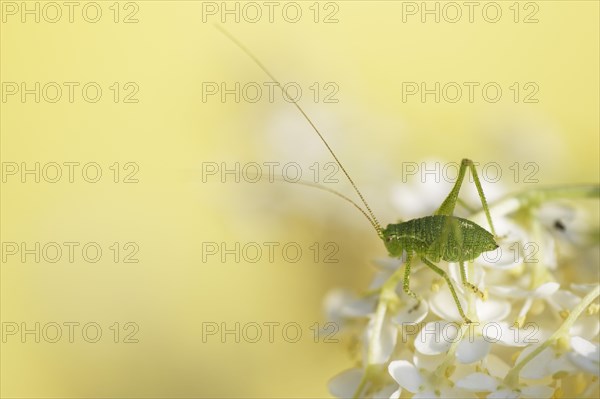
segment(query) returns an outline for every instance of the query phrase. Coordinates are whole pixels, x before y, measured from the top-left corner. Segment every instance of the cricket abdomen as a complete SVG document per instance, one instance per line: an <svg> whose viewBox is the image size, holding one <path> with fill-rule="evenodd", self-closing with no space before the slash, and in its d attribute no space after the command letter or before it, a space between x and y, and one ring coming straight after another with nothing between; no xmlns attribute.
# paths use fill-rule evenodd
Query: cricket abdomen
<svg viewBox="0 0 600 399"><path fill-rule="evenodd" d="M397 257L402 255L403 250L423 256L435 262L442 260L450 262L455 262L472 260L482 253L497 248L493 235L472 221L458 217L442 215L433 215L396 224L390 224L383 231L384 242L391 256Z"/></svg>

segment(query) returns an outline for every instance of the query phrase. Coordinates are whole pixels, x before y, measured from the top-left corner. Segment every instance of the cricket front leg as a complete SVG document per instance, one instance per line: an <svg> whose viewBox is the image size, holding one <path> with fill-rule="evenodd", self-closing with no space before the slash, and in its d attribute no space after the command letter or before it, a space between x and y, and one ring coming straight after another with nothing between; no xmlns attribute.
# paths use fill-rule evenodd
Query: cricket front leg
<svg viewBox="0 0 600 399"><path fill-rule="evenodd" d="M405 293L417 301L417 302L409 311L409 313L419 308L421 302L421 298L413 291L409 288L410 282L410 274L411 268L412 254L408 255L405 267L403 283L403 289Z"/></svg>

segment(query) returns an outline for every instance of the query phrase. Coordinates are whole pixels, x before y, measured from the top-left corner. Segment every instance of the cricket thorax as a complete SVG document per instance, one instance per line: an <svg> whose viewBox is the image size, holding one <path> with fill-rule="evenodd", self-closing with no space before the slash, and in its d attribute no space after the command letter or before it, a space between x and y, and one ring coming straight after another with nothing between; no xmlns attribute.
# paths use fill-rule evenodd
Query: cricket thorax
<svg viewBox="0 0 600 399"><path fill-rule="evenodd" d="M446 261L453 262L472 260L484 252L493 250L498 247L492 234L472 221L452 216L435 215L411 220L397 224L389 224L383 231L383 240L391 256L398 257L402 255L403 250L423 256L435 262L442 259Z"/></svg>

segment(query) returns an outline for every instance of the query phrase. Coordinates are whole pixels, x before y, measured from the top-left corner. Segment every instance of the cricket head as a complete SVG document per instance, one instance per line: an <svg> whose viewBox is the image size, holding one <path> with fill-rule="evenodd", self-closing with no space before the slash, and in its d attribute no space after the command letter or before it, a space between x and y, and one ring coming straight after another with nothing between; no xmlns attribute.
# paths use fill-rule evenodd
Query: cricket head
<svg viewBox="0 0 600 399"><path fill-rule="evenodd" d="M403 244L398 233L398 224L389 224L386 228L381 230L381 237L391 257L398 257L402 256L403 250Z"/></svg>

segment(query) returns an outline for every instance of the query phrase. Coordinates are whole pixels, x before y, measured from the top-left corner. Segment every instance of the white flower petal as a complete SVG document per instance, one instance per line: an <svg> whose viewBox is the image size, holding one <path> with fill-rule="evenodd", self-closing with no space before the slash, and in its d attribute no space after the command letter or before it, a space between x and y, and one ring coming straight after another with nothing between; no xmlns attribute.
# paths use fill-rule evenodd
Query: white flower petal
<svg viewBox="0 0 600 399"><path fill-rule="evenodd" d="M569 353L569 359L578 367L583 370L596 375L600 375L600 346L577 336L571 338L570 343L573 352Z"/></svg>
<svg viewBox="0 0 600 399"><path fill-rule="evenodd" d="M388 270L386 271L392 272L394 271L404 263L404 259L399 258L395 258L388 257L384 258L380 258L375 260L374 261L375 266L383 270Z"/></svg>
<svg viewBox="0 0 600 399"><path fill-rule="evenodd" d="M553 388L543 385L536 385L534 386L526 387L522 387L521 390L522 397L525 398L546 399L552 397L554 390Z"/></svg>
<svg viewBox="0 0 600 399"><path fill-rule="evenodd" d="M518 299L527 298L536 298L547 297L554 294L560 288L560 284L553 282L548 282L540 285L534 290L524 289L519 286L529 282L523 279L520 285L491 285L488 289L490 293L500 296L504 298Z"/></svg>
<svg viewBox="0 0 600 399"><path fill-rule="evenodd" d="M477 372L476 364L465 364L457 362L455 365L454 371L450 377L450 379L455 383L459 380L464 378L473 373ZM440 364L438 363L436 367Z"/></svg>
<svg viewBox="0 0 600 399"><path fill-rule="evenodd" d="M488 399L515 399L519 398L519 397L518 393L511 390L505 389L490 393L491 394L486 397Z"/></svg>
<svg viewBox="0 0 600 399"><path fill-rule="evenodd" d="M578 371L576 367L570 362L568 358L568 353L558 357L551 360L547 366L546 366L548 370L549 374L554 374L558 372L564 372L572 374Z"/></svg>
<svg viewBox="0 0 600 399"><path fill-rule="evenodd" d="M542 284L536 288L532 296L536 298L546 297L552 295L556 292L557 292L561 285L555 282L548 282L543 284Z"/></svg>
<svg viewBox="0 0 600 399"><path fill-rule="evenodd" d="M429 311L429 307L426 301L423 300L418 303L418 307L414 308L415 305L409 303L404 307L401 310L397 315L392 318L392 321L399 325L410 324L415 324L419 323L424 320L427 315Z"/></svg>
<svg viewBox="0 0 600 399"><path fill-rule="evenodd" d="M340 322L345 318L365 317L374 312L375 308L376 300L375 296L364 298L359 298L351 291L344 289L334 289L328 293L324 301L324 307L328 320L336 322Z"/></svg>
<svg viewBox="0 0 600 399"><path fill-rule="evenodd" d="M506 318L509 314L511 310L511 304L507 301L501 300L497 300L489 299L485 301L478 300L476 302L476 309L479 320L483 323L491 321L497 322L502 320Z"/></svg>
<svg viewBox="0 0 600 399"><path fill-rule="evenodd" d="M546 267L552 270L556 269L557 265L557 252L555 248L555 241L551 234L543 234L541 238L542 242L539 243L540 246L539 251L541 255L542 259L540 259Z"/></svg>
<svg viewBox="0 0 600 399"><path fill-rule="evenodd" d="M529 295L530 292L519 288L517 285L508 286L498 285L491 285L487 290L492 294L505 298L521 299Z"/></svg>
<svg viewBox="0 0 600 399"><path fill-rule="evenodd" d="M554 359L554 352L550 348L546 348L532 359L521 369L520 376L529 379L540 379L550 374L550 373L546 366ZM519 362L537 348L540 345L531 345L523 350L517 359L517 363Z"/></svg>
<svg viewBox="0 0 600 399"><path fill-rule="evenodd" d="M352 398L361 381L364 371L359 368L352 368L344 371L332 378L328 383L329 392L335 397L340 398Z"/></svg>
<svg viewBox="0 0 600 399"><path fill-rule="evenodd" d="M514 223L505 218L498 218L494 223L497 234L502 238L497 241L499 248L493 251L489 251L480 255L475 262L485 267L497 269L510 269L522 264L523 260L521 252L516 253L514 249L516 243L528 242L528 235L524 230ZM523 247L519 243L518 248Z"/></svg>
<svg viewBox="0 0 600 399"><path fill-rule="evenodd" d="M478 336L474 337L465 336L459 344L457 348L456 354L458 361L462 363L469 364L480 360L487 356L491 348L491 343L485 340L482 336Z"/></svg>
<svg viewBox="0 0 600 399"><path fill-rule="evenodd" d="M433 390L430 389L425 391L419 392L412 396L412 399L435 399L441 397L437 395L436 394Z"/></svg>
<svg viewBox="0 0 600 399"><path fill-rule="evenodd" d="M553 202L545 202L537 209L536 216L543 224L545 226L550 229L554 229L555 221L560 220L563 222L571 221L576 217L576 212L574 208L565 204L561 203Z"/></svg>
<svg viewBox="0 0 600 399"><path fill-rule="evenodd" d="M522 258L516 258L517 262L515 262L515 255L510 254L510 247L514 247L515 243L511 242L500 246L494 250L486 252L476 258L475 262L480 265L491 269L502 270L509 270L519 266L522 262Z"/></svg>
<svg viewBox="0 0 600 399"><path fill-rule="evenodd" d="M597 283L579 284L574 284L574 283L570 285L570 286L573 291L581 292L584 296L592 290L595 289L598 284Z"/></svg>
<svg viewBox="0 0 600 399"><path fill-rule="evenodd" d="M447 352L451 344L457 337L460 327L457 323L435 321L428 323L423 327L415 339L414 344L417 351L426 355L435 355Z"/></svg>
<svg viewBox="0 0 600 399"><path fill-rule="evenodd" d="M416 350L412 358L414 365L419 369L432 370L436 368L443 360L445 356L445 352L438 355L425 355Z"/></svg>
<svg viewBox="0 0 600 399"><path fill-rule="evenodd" d="M448 264L448 274L453 281L457 286L458 289L460 285L461 278L460 275L459 264L455 262L452 262Z"/></svg>
<svg viewBox="0 0 600 399"><path fill-rule="evenodd" d="M477 397L469 391L460 390L455 388L444 388L440 390L435 390L429 389L418 393L413 396L412 399L427 399L448 398L467 399Z"/></svg>
<svg viewBox="0 0 600 399"><path fill-rule="evenodd" d="M499 384L494 378L484 373L477 372L470 375L456 382L456 386L470 391L477 392L488 392L495 391Z"/></svg>
<svg viewBox="0 0 600 399"><path fill-rule="evenodd" d="M476 395L472 392L455 387L451 388L442 388L440 393L442 394L438 397L444 398L448 398L467 399L476 398Z"/></svg>
<svg viewBox="0 0 600 399"><path fill-rule="evenodd" d="M510 314L511 308L510 302L503 300L496 300L490 299L483 301L477 298L475 303L478 318L483 323L489 321L499 321L504 319ZM463 319L458 311L456 304L448 289L439 292L430 299L430 307L431 311L444 320L457 321L462 323ZM459 299L464 310L467 309L466 301L459 295Z"/></svg>
<svg viewBox="0 0 600 399"><path fill-rule="evenodd" d="M347 303L355 299L355 295L351 291L343 289L334 289L329 292L326 296L324 300L324 304L325 312L327 319L333 321L340 321L342 317L341 308Z"/></svg>
<svg viewBox="0 0 600 399"><path fill-rule="evenodd" d="M595 337L600 331L600 319L595 315L594 316L580 317L573 325L568 332L572 336L578 336L582 337L586 339L591 339Z"/></svg>
<svg viewBox="0 0 600 399"><path fill-rule="evenodd" d="M388 361L396 345L397 341L398 331L396 325L391 322L388 316L386 316L383 322L380 335L374 340L374 345L372 346L371 361L375 364L382 364ZM364 350L367 351L369 347L374 329L375 318L371 318L367 326L365 333L365 341ZM365 354L365 358L369 355Z"/></svg>
<svg viewBox="0 0 600 399"><path fill-rule="evenodd" d="M420 373L414 365L407 361L403 360L396 361L392 361L388 367L388 372L397 383L403 388L412 393L417 393L423 384L423 379Z"/></svg>
<svg viewBox="0 0 600 399"><path fill-rule="evenodd" d="M397 387L397 385L393 384L395 385L389 385L380 390L380 391L374 393L373 392L372 399L398 399L400 395L401 391L401 389Z"/></svg>
<svg viewBox="0 0 600 399"><path fill-rule="evenodd" d="M503 380L509 372L510 368L502 359L492 353L490 353L484 360L484 365L492 376L500 380Z"/></svg>
<svg viewBox="0 0 600 399"><path fill-rule="evenodd" d="M480 286L484 283L486 274L486 270L478 264L474 264L473 276L469 276L469 281L479 287Z"/></svg>
<svg viewBox="0 0 600 399"><path fill-rule="evenodd" d="M430 303L429 303L431 311L443 320L453 321L457 321L462 323L463 319L458 311L456 304L448 288L444 287L430 299ZM467 309L466 302L459 294L459 300L463 309Z"/></svg>
<svg viewBox="0 0 600 399"><path fill-rule="evenodd" d="M573 308L581 301L580 297L567 290L557 290L550 298L552 303L558 306L559 311L563 309L571 310Z"/></svg>
<svg viewBox="0 0 600 399"><path fill-rule="evenodd" d="M374 291L382 287L382 286L389 278L392 273L390 271L384 270L376 272L372 279L370 285L369 283L368 290L370 291Z"/></svg>
<svg viewBox="0 0 600 399"><path fill-rule="evenodd" d="M578 247L584 246L587 241L587 237L591 227L589 220L590 216L587 212L580 208L576 208L570 205L563 204L554 202L555 203L548 203L539 208L538 216L546 228L555 235L568 241ZM558 230L556 222L561 221L564 228ZM548 210L544 209L546 207L550 208Z"/></svg>
<svg viewBox="0 0 600 399"><path fill-rule="evenodd" d="M592 359L598 359L600 355L599 350L599 346L580 337L575 336L570 339L570 344L573 350L577 353L585 357Z"/></svg>
<svg viewBox="0 0 600 399"><path fill-rule="evenodd" d="M505 322L501 322L497 323L493 322L488 322L483 327L482 332L488 341L493 343L497 342L502 345L509 346L523 347L533 343L537 343L540 342L540 338L537 334L536 330L532 330L531 328L521 329L509 324Z"/></svg>
<svg viewBox="0 0 600 399"><path fill-rule="evenodd" d="M479 287L483 283L485 275L485 270L479 264L474 264L473 273L469 275L469 267L465 262L465 267L467 274L467 280L475 285ZM460 291L464 293L460 271L460 264L455 262L448 263L448 274L453 280L456 284L456 288L462 290Z"/></svg>
<svg viewBox="0 0 600 399"><path fill-rule="evenodd" d="M569 360L578 368L586 372L600 376L600 368L598 362L594 362L587 358L576 353L569 353Z"/></svg>
<svg viewBox="0 0 600 399"><path fill-rule="evenodd" d="M374 296L369 298L359 299L346 303L341 309L341 315L347 318L367 317L375 311L376 302L376 298Z"/></svg>

